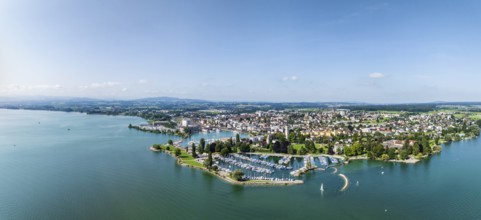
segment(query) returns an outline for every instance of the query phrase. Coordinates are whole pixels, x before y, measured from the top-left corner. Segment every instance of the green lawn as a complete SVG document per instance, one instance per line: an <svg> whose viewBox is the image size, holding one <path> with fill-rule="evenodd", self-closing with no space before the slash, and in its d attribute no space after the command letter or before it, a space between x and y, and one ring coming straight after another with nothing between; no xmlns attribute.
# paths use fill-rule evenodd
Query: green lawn
<svg viewBox="0 0 481 220"><path fill-rule="evenodd" d="M183 149L181 149L181 155L178 157L183 160L182 161L182 162L188 165L190 165L196 167L203 168L204 166L204 165L196 161L195 160L192 156L192 155L188 153ZM174 153L175 148L174 146L162 145L161 148L163 150L168 150L165 148L170 147L170 152Z"/></svg>
<svg viewBox="0 0 481 220"><path fill-rule="evenodd" d="M316 112L320 110L319 108L300 108L296 110L299 110L297 111L310 112Z"/></svg>
<svg viewBox="0 0 481 220"><path fill-rule="evenodd" d="M471 117L469 118L476 120L480 120L481 118L481 113L476 113L468 116Z"/></svg>
<svg viewBox="0 0 481 220"><path fill-rule="evenodd" d="M481 112L470 112L461 110L453 109L441 109L439 110L432 111L429 113L437 113L442 112L455 115L453 116L457 118L462 118L467 117L474 120L480 120L481 118Z"/></svg>
<svg viewBox="0 0 481 220"><path fill-rule="evenodd" d="M204 167L203 164L200 163L196 161L195 160L192 156L192 155L188 153L184 150L181 150L181 155L178 157L182 159L183 163L187 164L192 166L201 168Z"/></svg>
<svg viewBox="0 0 481 220"><path fill-rule="evenodd" d="M380 113L391 114L401 114L402 111L379 111Z"/></svg>
<svg viewBox="0 0 481 220"><path fill-rule="evenodd" d="M294 149L297 151L301 149L301 147L304 147L305 145L306 144L295 143L291 143L291 145L293 148ZM326 147L321 145L321 144L316 143L315 145L317 149L321 148L322 147L324 148L324 152L327 152L327 148Z"/></svg>
<svg viewBox="0 0 481 220"><path fill-rule="evenodd" d="M467 117L474 120L477 120L481 119L481 112L467 112L465 113L460 113L454 114L454 117L458 118L462 118Z"/></svg>
<svg viewBox="0 0 481 220"><path fill-rule="evenodd" d="M301 147L306 146L303 144L295 143L291 143L291 145L293 148L294 149L297 151L301 149Z"/></svg>

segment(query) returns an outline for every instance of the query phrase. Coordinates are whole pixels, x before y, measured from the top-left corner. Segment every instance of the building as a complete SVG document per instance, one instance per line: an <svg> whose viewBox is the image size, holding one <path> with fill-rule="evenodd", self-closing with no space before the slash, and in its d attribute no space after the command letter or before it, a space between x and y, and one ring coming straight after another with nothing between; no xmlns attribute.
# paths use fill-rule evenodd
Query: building
<svg viewBox="0 0 481 220"><path fill-rule="evenodd" d="M383 146L386 148L393 148L402 149L403 146L405 141L399 140L391 140L383 142ZM412 140L409 141L409 146L413 146L416 141Z"/></svg>
<svg viewBox="0 0 481 220"><path fill-rule="evenodd" d="M191 120L189 119L182 119L181 122L181 126L183 127L187 127L191 124Z"/></svg>

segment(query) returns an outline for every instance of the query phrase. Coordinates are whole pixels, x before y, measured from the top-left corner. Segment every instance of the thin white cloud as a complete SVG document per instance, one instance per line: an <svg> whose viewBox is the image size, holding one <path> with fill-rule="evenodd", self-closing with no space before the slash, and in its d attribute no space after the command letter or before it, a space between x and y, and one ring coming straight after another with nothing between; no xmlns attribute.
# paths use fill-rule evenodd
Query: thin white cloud
<svg viewBox="0 0 481 220"><path fill-rule="evenodd" d="M367 76L369 76L369 78L376 79L384 78L386 76L382 73L374 72L375 73L371 73Z"/></svg>
<svg viewBox="0 0 481 220"><path fill-rule="evenodd" d="M121 88L123 89L120 91L125 92L129 89L125 88Z"/></svg>
<svg viewBox="0 0 481 220"><path fill-rule="evenodd" d="M31 87L34 89L57 89L61 88L61 86L57 84L53 85L35 85Z"/></svg>
<svg viewBox="0 0 481 220"><path fill-rule="evenodd" d="M9 84L5 85L0 86L0 90L13 92L14 91L22 91L41 90L53 90L62 88L61 86L57 84L51 85L47 84L31 85L10 84Z"/></svg>
<svg viewBox="0 0 481 220"><path fill-rule="evenodd" d="M290 80L295 81L299 79L296 75L292 75L294 76L285 76L280 79L283 81L289 81Z"/></svg>
<svg viewBox="0 0 481 220"><path fill-rule="evenodd" d="M109 81L110 82L93 83L92 83L89 85L84 85L79 87L79 88L84 89L92 89L103 88L107 88L117 86L121 84L119 82L115 82Z"/></svg>
<svg viewBox="0 0 481 220"><path fill-rule="evenodd" d="M148 81L144 79L140 79L139 81L138 79L138 84L144 84L148 83Z"/></svg>

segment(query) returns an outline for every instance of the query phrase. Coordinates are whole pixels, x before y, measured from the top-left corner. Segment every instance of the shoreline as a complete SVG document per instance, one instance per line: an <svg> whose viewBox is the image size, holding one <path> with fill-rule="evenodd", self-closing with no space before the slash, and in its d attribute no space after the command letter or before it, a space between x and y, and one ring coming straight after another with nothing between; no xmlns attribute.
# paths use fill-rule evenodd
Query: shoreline
<svg viewBox="0 0 481 220"><path fill-rule="evenodd" d="M310 156L317 157L321 156L326 157L333 157L337 159L345 160L345 157L340 155L336 155L320 154L314 154L298 155L288 154L276 153L272 153L254 152L248 152L245 154L260 155L264 155L280 157L288 156L300 158L304 158L306 156Z"/></svg>
<svg viewBox="0 0 481 220"><path fill-rule="evenodd" d="M388 160L387 161L379 159L375 159L374 161L379 161L386 162L397 163L414 164L421 161L421 160L410 157L409 159L403 160L394 159ZM364 160L372 160L365 156L356 156L354 157L349 157L349 160L347 161Z"/></svg>
<svg viewBox="0 0 481 220"><path fill-rule="evenodd" d="M176 159L176 163L182 166L198 169L205 172L215 176L226 182L231 183L229 184L248 186L287 186L304 184L304 180L286 181L279 181L259 180L238 181L231 178L230 177L228 173L221 171L216 172L208 169L204 167L198 167L183 163L182 159L180 158L175 157L170 151L163 151ZM154 148L152 146L148 149L154 152L162 152L162 150L158 150Z"/></svg>
<svg viewBox="0 0 481 220"><path fill-rule="evenodd" d="M150 146L149 149L150 150L154 152L161 152L161 150L160 149L156 149L152 146Z"/></svg>

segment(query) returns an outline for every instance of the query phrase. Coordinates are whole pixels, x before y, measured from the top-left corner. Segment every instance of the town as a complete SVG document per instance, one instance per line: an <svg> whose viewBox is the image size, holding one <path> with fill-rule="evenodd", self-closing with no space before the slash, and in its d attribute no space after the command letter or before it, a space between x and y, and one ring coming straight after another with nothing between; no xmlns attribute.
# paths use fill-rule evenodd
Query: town
<svg viewBox="0 0 481 220"><path fill-rule="evenodd" d="M440 144L479 136L481 121L471 117L461 117L450 111L434 111L422 113L399 111L363 111L329 108L331 109L280 110L257 111L253 113L234 113L216 112L216 114L206 114L202 112L187 112L177 119L178 126L176 132L187 135L197 132L212 132L220 130L227 130L242 133L249 133L249 137L242 140L249 146L241 151L246 152L281 153L298 155L317 154L344 155L347 159L375 159L403 162L415 162L434 153L441 151ZM161 130L166 128L157 122L151 124L138 126L141 130ZM174 132L173 128L168 128L167 132ZM223 149L218 147L219 152Z"/></svg>

